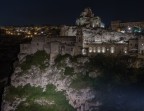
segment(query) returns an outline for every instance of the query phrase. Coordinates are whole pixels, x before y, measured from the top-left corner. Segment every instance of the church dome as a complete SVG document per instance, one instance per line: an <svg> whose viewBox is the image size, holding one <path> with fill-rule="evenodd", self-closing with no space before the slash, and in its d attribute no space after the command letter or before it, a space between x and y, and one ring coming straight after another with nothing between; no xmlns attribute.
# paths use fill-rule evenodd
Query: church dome
<svg viewBox="0 0 144 111"><path fill-rule="evenodd" d="M93 12L92 12L91 8L87 7L89 8L85 8L83 12L79 15L81 16L76 20L76 25L80 26L93 27L93 28L96 27L101 27L102 21L101 23L101 18L97 16L94 16Z"/></svg>

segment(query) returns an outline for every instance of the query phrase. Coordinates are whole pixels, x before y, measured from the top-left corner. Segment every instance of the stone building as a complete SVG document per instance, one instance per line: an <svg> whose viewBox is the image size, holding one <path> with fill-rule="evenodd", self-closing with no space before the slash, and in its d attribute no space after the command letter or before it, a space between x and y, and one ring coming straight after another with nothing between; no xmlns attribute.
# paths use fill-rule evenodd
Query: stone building
<svg viewBox="0 0 144 111"><path fill-rule="evenodd" d="M144 37L139 37L138 40L138 50L139 56L142 55L144 56Z"/></svg>
<svg viewBox="0 0 144 111"><path fill-rule="evenodd" d="M139 58L144 58L144 37L142 36L139 37L134 39L129 39L129 55L132 56L137 56Z"/></svg>
<svg viewBox="0 0 144 111"><path fill-rule="evenodd" d="M20 55L18 56L22 57L18 59L21 59L26 55L34 54L35 52L44 50L45 52L46 50L46 53L50 54L50 55L52 62L54 58L59 54L63 55L65 54L69 54L73 56L76 55L80 54L80 50L81 51L79 46L79 42L76 37L77 36L64 36L52 37L48 37L44 36L46 37L34 37L31 42L32 43L22 44L20 46Z"/></svg>
<svg viewBox="0 0 144 111"><path fill-rule="evenodd" d="M120 44L106 43L103 43L99 44L89 44L87 47L83 48L83 54L88 54L89 56L98 54L111 55L127 55L128 53L128 44Z"/></svg>
<svg viewBox="0 0 144 111"><path fill-rule="evenodd" d="M144 38L142 37L137 38L137 37L131 35L114 32L110 31L100 28L100 23L102 22L98 20L97 22L94 19L93 23L95 24L93 28L93 26L90 22L86 21L81 21L81 19L79 19L77 25L78 26L62 26L60 31L60 35L58 36L41 36L33 37L31 42L30 43L22 44L20 46L20 50L19 59L22 60L26 55L33 54L38 51L41 50L45 50L50 56L51 63L53 63L53 62L55 58L58 54L64 55L65 54L69 54L73 56L82 54L90 56L98 54L113 55L132 55L137 56L141 58L144 58ZM89 8L86 8L79 18L92 18L95 16ZM81 23L79 22L83 22L83 26ZM96 25L95 23L99 23L99 26L98 24Z"/></svg>
<svg viewBox="0 0 144 111"><path fill-rule="evenodd" d="M129 54L132 55L138 54L138 38L132 38L134 39L129 39L129 47L128 45L129 49Z"/></svg>
<svg viewBox="0 0 144 111"><path fill-rule="evenodd" d="M122 22L119 20L115 20L117 21L111 21L111 29L115 31L122 31L130 33L135 32L136 32L140 33L144 28L144 21L134 22Z"/></svg>

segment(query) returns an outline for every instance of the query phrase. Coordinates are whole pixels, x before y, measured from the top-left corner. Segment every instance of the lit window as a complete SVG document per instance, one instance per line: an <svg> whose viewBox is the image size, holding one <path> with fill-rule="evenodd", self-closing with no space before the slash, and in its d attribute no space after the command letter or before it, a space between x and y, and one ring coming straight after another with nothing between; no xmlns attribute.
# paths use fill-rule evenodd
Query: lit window
<svg viewBox="0 0 144 111"><path fill-rule="evenodd" d="M106 48L104 47L102 47L102 53L105 53L106 52Z"/></svg>
<svg viewBox="0 0 144 111"><path fill-rule="evenodd" d="M124 48L124 52L126 55L127 51L127 47Z"/></svg>
<svg viewBox="0 0 144 111"><path fill-rule="evenodd" d="M96 48L94 46L93 51L95 54L96 52Z"/></svg>
<svg viewBox="0 0 144 111"><path fill-rule="evenodd" d="M82 54L85 55L86 55L86 49L82 49Z"/></svg>
<svg viewBox="0 0 144 111"><path fill-rule="evenodd" d="M37 35L37 32L34 32L34 35Z"/></svg>
<svg viewBox="0 0 144 111"><path fill-rule="evenodd" d="M92 47L89 47L89 51L91 54L92 50Z"/></svg>
<svg viewBox="0 0 144 111"><path fill-rule="evenodd" d="M111 53L114 53L114 47L111 47Z"/></svg>
<svg viewBox="0 0 144 111"><path fill-rule="evenodd" d="M125 33L124 29L123 31L122 29L121 33Z"/></svg>
<svg viewBox="0 0 144 111"><path fill-rule="evenodd" d="M101 51L100 47L98 47L97 50L98 53L102 52Z"/></svg>

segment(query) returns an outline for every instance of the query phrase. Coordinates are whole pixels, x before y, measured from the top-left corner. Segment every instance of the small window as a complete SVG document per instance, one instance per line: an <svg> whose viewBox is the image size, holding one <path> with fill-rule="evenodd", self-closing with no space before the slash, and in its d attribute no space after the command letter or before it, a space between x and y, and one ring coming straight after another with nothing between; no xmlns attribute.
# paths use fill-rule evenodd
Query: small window
<svg viewBox="0 0 144 111"><path fill-rule="evenodd" d="M93 50L94 53L96 53L96 47L94 47Z"/></svg>
<svg viewBox="0 0 144 111"><path fill-rule="evenodd" d="M127 54L127 47L124 48L124 53Z"/></svg>
<svg viewBox="0 0 144 111"><path fill-rule="evenodd" d="M86 53L86 49L82 49L82 54L85 55Z"/></svg>
<svg viewBox="0 0 144 111"><path fill-rule="evenodd" d="M89 51L91 54L92 50L92 47L89 47Z"/></svg>
<svg viewBox="0 0 144 111"><path fill-rule="evenodd" d="M101 52L101 48L99 47L97 47L97 53L100 53Z"/></svg>
<svg viewBox="0 0 144 111"><path fill-rule="evenodd" d="M114 47L111 47L111 53L114 53Z"/></svg>
<svg viewBox="0 0 144 111"><path fill-rule="evenodd" d="M102 53L105 53L106 52L106 48L104 47L102 47Z"/></svg>

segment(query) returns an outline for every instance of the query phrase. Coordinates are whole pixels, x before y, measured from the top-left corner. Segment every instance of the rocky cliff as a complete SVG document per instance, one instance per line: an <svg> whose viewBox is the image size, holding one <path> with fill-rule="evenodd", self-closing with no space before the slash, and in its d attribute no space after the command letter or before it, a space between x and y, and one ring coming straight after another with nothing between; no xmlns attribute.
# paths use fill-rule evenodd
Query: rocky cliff
<svg viewBox="0 0 144 111"><path fill-rule="evenodd" d="M98 97L98 92L93 89L91 84L89 80L86 82L80 79L84 75L88 72L85 68L85 63L89 61L88 57L82 58L75 58L78 60L72 60L71 61L70 56L61 56L57 58L54 65L52 66L49 65L49 56L45 54L44 56L43 52L42 52L38 52L32 56L31 57L27 56L24 61L17 66L11 78L11 86L8 86L5 90L3 98L3 102L2 111L23 111L27 109L27 111L31 111L31 110L36 108L37 105L40 106L39 109L40 110L36 109L38 111L76 111L74 110L80 111L84 111L88 110L97 109L101 104L101 102L97 99L96 101L96 97ZM100 73L95 70L89 73L89 75L93 78L97 77Z"/></svg>
<svg viewBox="0 0 144 111"><path fill-rule="evenodd" d="M5 88L4 94L3 96L2 111L99 111L104 105L108 104L105 95L109 94L114 86L123 84L132 83L136 83L135 78L138 77L131 72L133 71L128 72L129 65L127 64L128 60L126 57L118 57L120 58L112 57L106 57L102 55L98 55L97 57L89 58L91 57L78 56L74 57L67 55L62 56L60 55L55 59L55 63L52 65L49 64L49 55L42 51L39 51L34 54L26 56L24 60L20 62L15 68L15 70L11 78L11 85ZM118 111L123 108L126 101L124 101L121 99L123 95L118 93L116 96L117 100L116 104L113 99L113 101L111 109L118 108L114 111ZM131 74L130 78L125 78L125 74ZM114 97L108 96L112 99ZM107 107L106 109L101 111L106 111ZM140 75L143 73L141 71ZM134 107L135 109L138 107ZM128 110L131 111L133 110Z"/></svg>

